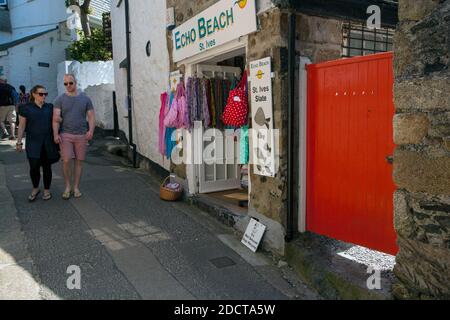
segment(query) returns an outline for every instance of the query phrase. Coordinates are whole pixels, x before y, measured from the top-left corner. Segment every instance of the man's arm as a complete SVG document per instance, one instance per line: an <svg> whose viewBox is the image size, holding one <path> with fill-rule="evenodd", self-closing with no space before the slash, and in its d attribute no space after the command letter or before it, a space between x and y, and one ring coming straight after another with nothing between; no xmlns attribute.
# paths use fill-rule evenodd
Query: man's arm
<svg viewBox="0 0 450 320"><path fill-rule="evenodd" d="M95 111L93 110L88 110L87 115L89 126L89 130L86 135L86 139L89 141L92 140L94 134L95 126Z"/></svg>
<svg viewBox="0 0 450 320"><path fill-rule="evenodd" d="M61 118L61 109L57 108L54 108L53 111L53 119L52 124L53 130L54 140L56 144L60 144L61 140L61 139L59 135L60 126Z"/></svg>

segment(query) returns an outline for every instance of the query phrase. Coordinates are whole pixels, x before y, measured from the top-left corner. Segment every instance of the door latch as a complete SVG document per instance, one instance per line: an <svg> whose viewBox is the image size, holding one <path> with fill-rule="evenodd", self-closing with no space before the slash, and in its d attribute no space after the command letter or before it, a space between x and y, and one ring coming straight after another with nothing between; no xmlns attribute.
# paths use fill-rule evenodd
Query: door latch
<svg viewBox="0 0 450 320"><path fill-rule="evenodd" d="M394 160L394 159L393 155L388 155L387 157L386 155L386 160L389 164L393 164Z"/></svg>

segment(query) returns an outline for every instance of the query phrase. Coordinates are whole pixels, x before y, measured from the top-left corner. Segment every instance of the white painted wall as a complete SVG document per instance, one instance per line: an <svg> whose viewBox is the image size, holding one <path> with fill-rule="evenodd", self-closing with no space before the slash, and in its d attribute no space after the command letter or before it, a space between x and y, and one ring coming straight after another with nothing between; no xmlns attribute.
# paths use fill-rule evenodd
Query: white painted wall
<svg viewBox="0 0 450 320"><path fill-rule="evenodd" d="M11 40L11 33L7 32L0 32L0 44L10 42Z"/></svg>
<svg viewBox="0 0 450 320"><path fill-rule="evenodd" d="M8 5L12 29L11 41L18 39L50 29L57 26L61 22L66 21L68 16L66 12L65 1L61 0L9 0Z"/></svg>
<svg viewBox="0 0 450 320"><path fill-rule="evenodd" d="M68 45L70 40L70 36L65 29L53 31L31 40L8 49L8 56L0 57L0 66L5 65L7 69L6 75L9 83L17 88L21 85L25 85L28 91L33 86L39 84L45 86L49 92L49 96L47 101L52 101L57 95L57 82L58 62L65 60L65 50ZM50 68L37 66L39 62L50 63Z"/></svg>
<svg viewBox="0 0 450 320"><path fill-rule="evenodd" d="M131 30L132 80L133 87L132 96L134 108L133 112L134 130L134 139L138 152L154 162L159 164L167 169L170 165L169 161L161 156L158 151L158 145L160 98L160 94L167 89L169 78L169 59L166 38L166 1L132 0L130 4ZM126 70L119 68L119 64L126 56L125 19L124 2L119 9L113 1L112 8L112 23L114 55L115 77L120 123L120 127L128 136L128 120L123 118L126 114L125 102L126 98ZM152 50L151 57L147 57L145 48L148 41L152 42Z"/></svg>
<svg viewBox="0 0 450 320"><path fill-rule="evenodd" d="M114 120L113 109L113 98L114 84L103 84L101 85L88 86L84 91L86 95L90 97L93 103L96 117L96 126L106 130L110 130L114 129L114 125L113 118Z"/></svg>

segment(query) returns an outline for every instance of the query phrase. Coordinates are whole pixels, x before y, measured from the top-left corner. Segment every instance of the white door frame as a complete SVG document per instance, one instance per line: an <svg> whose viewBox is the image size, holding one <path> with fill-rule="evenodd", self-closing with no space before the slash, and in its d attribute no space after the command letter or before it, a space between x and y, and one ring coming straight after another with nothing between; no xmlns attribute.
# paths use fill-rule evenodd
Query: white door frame
<svg viewBox="0 0 450 320"><path fill-rule="evenodd" d="M311 63L310 59L306 57L300 57L299 70L299 115L300 119L299 124L300 124L299 133L299 177L298 192L299 196L298 229L300 233L306 232L306 218L307 180L307 120L308 116L307 99L307 71L306 66Z"/></svg>
<svg viewBox="0 0 450 320"><path fill-rule="evenodd" d="M207 51L185 59L178 62L176 65L179 68L184 65L185 69L184 78L192 77L195 73L195 68L196 64L210 60L218 56L235 51L240 49L245 48L246 57L248 54L248 36L242 36L242 37ZM189 194L199 194L199 170L197 165L193 164L186 164L186 173L188 181ZM191 154L195 155L195 146L199 142L193 142L191 146Z"/></svg>

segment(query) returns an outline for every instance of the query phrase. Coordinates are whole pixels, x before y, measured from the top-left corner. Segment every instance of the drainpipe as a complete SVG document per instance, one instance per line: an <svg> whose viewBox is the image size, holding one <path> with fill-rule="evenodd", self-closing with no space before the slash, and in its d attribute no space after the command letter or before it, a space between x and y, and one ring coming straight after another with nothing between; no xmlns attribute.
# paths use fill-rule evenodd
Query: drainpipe
<svg viewBox="0 0 450 320"><path fill-rule="evenodd" d="M289 89L288 98L288 143L287 147L288 161L287 185L288 189L287 200L287 228L286 241L289 242L293 240L294 236L295 214L294 210L295 208L295 195L294 190L296 190L295 185L295 169L297 156L295 154L295 146L294 127L297 122L294 118L295 114L295 48L296 22L296 16L295 11L289 12L288 50L288 91Z"/></svg>
<svg viewBox="0 0 450 320"><path fill-rule="evenodd" d="M133 141L133 128L132 105L132 100L131 96L132 86L132 79L131 74L132 69L131 64L131 59L130 36L129 0L125 0L125 13L126 35L126 42L127 68L127 96L128 114L129 136L129 145L133 151L133 167L136 168L137 166L137 153L136 146Z"/></svg>

